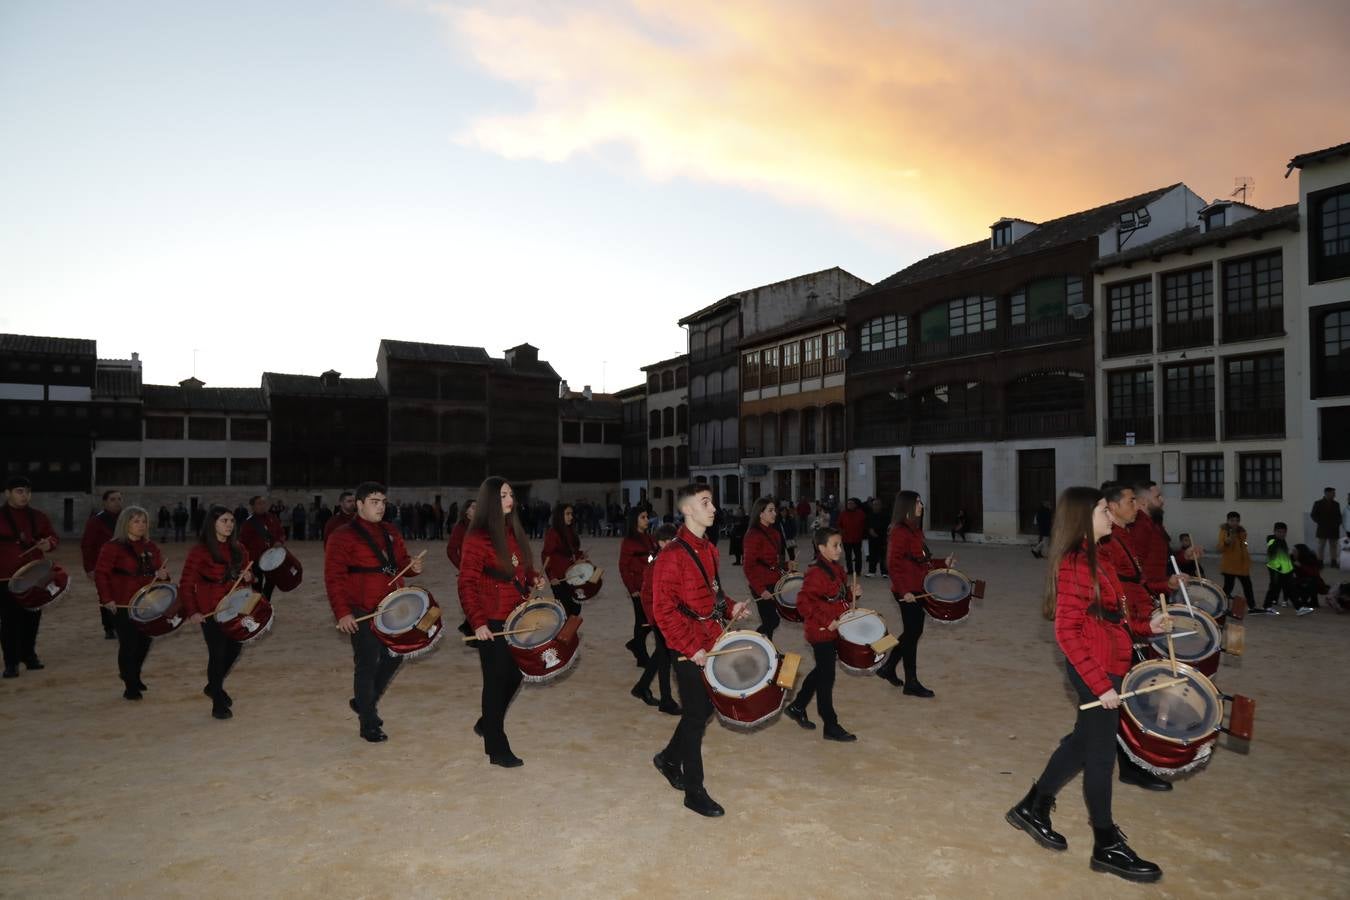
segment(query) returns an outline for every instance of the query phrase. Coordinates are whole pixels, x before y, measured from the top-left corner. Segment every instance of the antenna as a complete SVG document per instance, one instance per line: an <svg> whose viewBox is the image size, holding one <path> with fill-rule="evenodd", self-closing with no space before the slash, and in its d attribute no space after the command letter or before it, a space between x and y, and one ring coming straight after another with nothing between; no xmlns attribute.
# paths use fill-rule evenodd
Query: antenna
<svg viewBox="0 0 1350 900"><path fill-rule="evenodd" d="M1229 196L1239 199L1240 202L1250 205L1255 191L1255 183L1253 178L1249 176L1238 176L1234 178L1235 189Z"/></svg>

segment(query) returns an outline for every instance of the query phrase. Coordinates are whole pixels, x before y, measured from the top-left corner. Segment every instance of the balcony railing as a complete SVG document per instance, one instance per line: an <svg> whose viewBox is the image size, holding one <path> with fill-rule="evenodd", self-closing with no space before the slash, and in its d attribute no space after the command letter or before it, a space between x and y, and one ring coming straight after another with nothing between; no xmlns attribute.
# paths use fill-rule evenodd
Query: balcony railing
<svg viewBox="0 0 1350 900"><path fill-rule="evenodd" d="M1107 418L1105 427L1108 444L1122 445L1127 443L1127 435L1132 433L1136 444L1153 443L1154 439L1154 418L1151 414L1144 416L1112 417Z"/></svg>
<svg viewBox="0 0 1350 900"><path fill-rule="evenodd" d="M1216 433L1214 412L1212 408L1208 410L1185 413L1163 413L1163 442L1208 441L1214 439Z"/></svg>
<svg viewBox="0 0 1350 900"><path fill-rule="evenodd" d="M1012 412L1007 415L1005 426L1005 436L1011 438L1075 435L1081 435L1087 431L1087 417L1085 411L1081 410L1046 412Z"/></svg>
<svg viewBox="0 0 1350 900"><path fill-rule="evenodd" d="M1263 408L1236 410L1228 409L1224 410L1224 440L1283 438L1285 434L1285 410L1283 406L1271 406Z"/></svg>
<svg viewBox="0 0 1350 900"><path fill-rule="evenodd" d="M1283 306L1242 312L1224 312L1222 324L1222 341L1228 343L1284 336L1283 315Z"/></svg>
<svg viewBox="0 0 1350 900"><path fill-rule="evenodd" d="M742 384L745 390L757 390L760 386L760 376L758 370L745 370L742 375Z"/></svg>
<svg viewBox="0 0 1350 900"><path fill-rule="evenodd" d="M691 465L698 466L729 464L737 463L740 458L739 448L721 448L710 451L701 451L695 450L692 455Z"/></svg>
<svg viewBox="0 0 1350 900"><path fill-rule="evenodd" d="M996 419L992 416L972 416L966 417L939 419L920 419L914 422L913 439L914 443L939 442L978 439L993 439Z"/></svg>
<svg viewBox="0 0 1350 900"><path fill-rule="evenodd" d="M872 350L855 353L849 361L849 369L855 374L900 367L911 361L914 357L912 347L907 344L881 350ZM837 357L831 360L842 359Z"/></svg>
<svg viewBox="0 0 1350 900"><path fill-rule="evenodd" d="M777 386L779 383L779 369L775 366L771 367L765 366L761 373L761 386L766 387Z"/></svg>
<svg viewBox="0 0 1350 900"><path fill-rule="evenodd" d="M822 367L821 361L817 359L808 361L802 364L801 379L814 378L821 377Z"/></svg>
<svg viewBox="0 0 1350 900"><path fill-rule="evenodd" d="M1194 347L1212 346L1215 342L1213 317L1179 322L1164 322L1160 327L1160 342L1162 350L1184 349Z"/></svg>
<svg viewBox="0 0 1350 900"><path fill-rule="evenodd" d="M844 357L839 355L831 356L824 360L824 375L838 374L844 372Z"/></svg>
<svg viewBox="0 0 1350 900"><path fill-rule="evenodd" d="M854 444L859 447L876 447L900 445L908 442L909 435L907 426L900 422L866 422L854 427Z"/></svg>
<svg viewBox="0 0 1350 900"><path fill-rule="evenodd" d="M1078 339L1091 335L1091 318L1076 319L1066 315L1062 315L1029 322L1012 325L1007 328L1005 344L1009 346L1022 346L1058 340Z"/></svg>
<svg viewBox="0 0 1350 900"><path fill-rule="evenodd" d="M919 360L942 360L985 352L999 346L1001 336L998 329L920 343L916 355Z"/></svg>
<svg viewBox="0 0 1350 900"><path fill-rule="evenodd" d="M1141 355L1151 353L1153 348L1153 336L1151 328L1137 328L1123 331L1108 331L1106 337L1106 357L1115 357Z"/></svg>

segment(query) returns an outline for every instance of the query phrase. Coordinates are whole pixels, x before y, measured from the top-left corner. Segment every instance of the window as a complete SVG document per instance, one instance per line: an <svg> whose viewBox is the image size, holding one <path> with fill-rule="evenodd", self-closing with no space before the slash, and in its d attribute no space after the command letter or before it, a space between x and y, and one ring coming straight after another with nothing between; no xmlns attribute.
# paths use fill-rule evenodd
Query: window
<svg viewBox="0 0 1350 900"><path fill-rule="evenodd" d="M137 458L97 458L96 463L97 485L102 486L140 486L140 464Z"/></svg>
<svg viewBox="0 0 1350 900"><path fill-rule="evenodd" d="M1001 222L992 226L992 249L998 249L1012 244L1012 222Z"/></svg>
<svg viewBox="0 0 1350 900"><path fill-rule="evenodd" d="M649 422L648 437L653 439L661 437L661 415L659 410L653 410L648 413Z"/></svg>
<svg viewBox="0 0 1350 900"><path fill-rule="evenodd" d="M1163 293L1163 319L1160 331L1160 341L1162 349L1175 349L1210 345L1214 343L1213 322L1213 275L1211 266L1161 275L1161 289Z"/></svg>
<svg viewBox="0 0 1350 900"><path fill-rule="evenodd" d="M576 444L581 442L581 423L576 421L562 421L562 443Z"/></svg>
<svg viewBox="0 0 1350 900"><path fill-rule="evenodd" d="M1223 322L1222 337L1225 342L1248 340L1283 334L1283 276L1281 251L1223 262Z"/></svg>
<svg viewBox="0 0 1350 900"><path fill-rule="evenodd" d="M195 486L209 486L224 485L226 481L226 460L222 458L191 458L188 465L189 484Z"/></svg>
<svg viewBox="0 0 1350 900"><path fill-rule="evenodd" d="M1282 499L1282 462L1280 453L1242 453L1238 455L1239 477L1237 486L1239 499Z"/></svg>
<svg viewBox="0 0 1350 900"><path fill-rule="evenodd" d="M235 458L230 460L231 485L261 485L267 483L267 458Z"/></svg>
<svg viewBox="0 0 1350 900"><path fill-rule="evenodd" d="M145 420L145 437L149 440L181 440L184 436L184 425L182 417L147 416Z"/></svg>
<svg viewBox="0 0 1350 900"><path fill-rule="evenodd" d="M846 348L845 331L836 331L826 335L826 352L827 358L835 358L843 355ZM907 320L900 316L900 327L904 333L905 338L907 338Z"/></svg>
<svg viewBox="0 0 1350 900"><path fill-rule="evenodd" d="M1076 276L1057 276L1037 280L1011 294L1009 298L1009 324L1017 325L1065 316L1068 306L1082 304L1083 283L1081 278Z"/></svg>
<svg viewBox="0 0 1350 900"><path fill-rule="evenodd" d="M904 315L886 315L870 319L861 326L859 337L859 347L861 352L870 352L906 345L908 336L908 321ZM830 356L836 356L843 352L843 333L829 335L832 351Z"/></svg>
<svg viewBox="0 0 1350 900"><path fill-rule="evenodd" d="M1275 353L1258 356L1233 358L1225 360L1225 439L1284 437L1285 431L1285 399L1283 353Z"/></svg>
<svg viewBox="0 0 1350 900"><path fill-rule="evenodd" d="M1128 435L1133 434L1136 442L1153 442L1153 373L1151 368L1109 372L1107 378L1108 444L1128 444Z"/></svg>
<svg viewBox="0 0 1350 900"><path fill-rule="evenodd" d="M1315 309L1312 316L1313 386L1312 397L1337 396L1350 394L1350 304L1328 310Z"/></svg>
<svg viewBox="0 0 1350 900"><path fill-rule="evenodd" d="M230 432L231 440L238 441L268 441L268 434L267 419L241 418L231 417L230 422Z"/></svg>
<svg viewBox="0 0 1350 900"><path fill-rule="evenodd" d="M782 345L780 349L782 362L782 378L783 382L797 381L799 377L800 343L796 341Z"/></svg>
<svg viewBox="0 0 1350 900"><path fill-rule="evenodd" d="M588 444L599 444L603 443L603 427L602 423L596 422L585 422L582 426L583 433L582 438L582 442Z"/></svg>
<svg viewBox="0 0 1350 900"><path fill-rule="evenodd" d="M205 417L191 416L188 421L188 431L189 439L196 440L222 441L226 439L226 419L222 417Z"/></svg>
<svg viewBox="0 0 1350 900"><path fill-rule="evenodd" d="M1308 197L1309 217L1309 254L1311 266L1310 281L1315 282L1350 276L1350 190L1342 186L1329 191L1312 194Z"/></svg>
<svg viewBox="0 0 1350 900"><path fill-rule="evenodd" d="M969 297L951 301L947 304L949 336L954 337L993 330L997 327L997 303L994 297Z"/></svg>
<svg viewBox="0 0 1350 900"><path fill-rule="evenodd" d="M1211 360L1201 363L1168 366L1164 368L1163 405L1163 437L1165 441L1212 440L1214 436L1215 382L1214 364Z"/></svg>
<svg viewBox="0 0 1350 900"><path fill-rule="evenodd" d="M1337 460L1350 460L1350 406L1342 407L1324 407L1319 410L1320 438L1320 447L1319 458L1324 461Z"/></svg>
<svg viewBox="0 0 1350 900"><path fill-rule="evenodd" d="M662 391L670 391L675 389L674 380L674 373L670 370L666 370L661 375L661 387Z"/></svg>
<svg viewBox="0 0 1350 900"><path fill-rule="evenodd" d="M648 377L647 387L648 395L660 392L660 378L658 374L654 373L650 373Z"/></svg>
<svg viewBox="0 0 1350 900"><path fill-rule="evenodd" d="M1027 293L1025 289L1020 289L1009 295L1009 322L1013 325L1023 325L1027 320Z"/></svg>
<svg viewBox="0 0 1350 900"><path fill-rule="evenodd" d="M145 463L145 482L147 486L180 486L184 484L184 460L180 458L146 458Z"/></svg>
<svg viewBox="0 0 1350 900"><path fill-rule="evenodd" d="M1150 278L1110 285L1107 289L1107 319L1106 356L1132 355L1152 352L1152 303Z"/></svg>
<svg viewBox="0 0 1350 900"><path fill-rule="evenodd" d="M803 341L803 358L805 363L817 362L821 359L822 355L823 340L821 336L808 338Z"/></svg>
<svg viewBox="0 0 1350 900"><path fill-rule="evenodd" d="M1184 489L1184 497L1192 499L1224 499L1224 458L1222 454L1186 455L1186 479Z"/></svg>
<svg viewBox="0 0 1350 900"><path fill-rule="evenodd" d="M621 423L603 423L603 443L607 445L622 445L623 441L623 428Z"/></svg>
<svg viewBox="0 0 1350 900"><path fill-rule="evenodd" d="M1206 211L1202 214L1206 226L1205 230L1208 231L1224 226L1226 222L1226 207L1222 206L1217 206Z"/></svg>
<svg viewBox="0 0 1350 900"><path fill-rule="evenodd" d="M674 408L668 406L662 413L662 435L667 437L674 436L675 433Z"/></svg>

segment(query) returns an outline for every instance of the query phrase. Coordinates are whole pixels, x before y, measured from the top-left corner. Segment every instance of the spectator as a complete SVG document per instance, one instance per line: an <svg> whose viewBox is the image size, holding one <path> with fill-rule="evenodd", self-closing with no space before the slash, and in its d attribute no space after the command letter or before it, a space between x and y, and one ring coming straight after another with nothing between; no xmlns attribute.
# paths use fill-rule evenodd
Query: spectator
<svg viewBox="0 0 1350 900"><path fill-rule="evenodd" d="M320 504L314 515L315 533L315 540L322 540L327 524L333 513L328 504Z"/></svg>
<svg viewBox="0 0 1350 900"><path fill-rule="evenodd" d="M444 528L446 520L446 512L441 503L438 496L431 509L431 539L438 541L443 540L445 532Z"/></svg>
<svg viewBox="0 0 1350 900"><path fill-rule="evenodd" d="M729 551L733 559L733 565L738 566L742 564L743 548L743 540L748 524L747 518L738 513L732 516L732 523L729 537L730 543Z"/></svg>
<svg viewBox="0 0 1350 900"><path fill-rule="evenodd" d="M172 515L172 519L174 527L174 540L179 542L186 540L186 532L189 521L189 514L182 502L178 502Z"/></svg>
<svg viewBox="0 0 1350 900"><path fill-rule="evenodd" d="M796 507L796 514L799 521L804 522L808 521L811 517L812 509L811 501L804 497L798 500Z"/></svg>
<svg viewBox="0 0 1350 900"><path fill-rule="evenodd" d="M797 540L799 531L797 518L791 504L785 504L776 521L784 540L785 551L789 561L796 561ZM743 515L747 529L749 524L748 516Z"/></svg>
<svg viewBox="0 0 1350 900"><path fill-rule="evenodd" d="M1342 537L1340 542L1339 555L1339 568L1343 571L1350 570L1350 532Z"/></svg>
<svg viewBox="0 0 1350 900"><path fill-rule="evenodd" d="M1311 516L1316 526L1317 556L1324 564L1339 565L1334 556L1339 538L1342 521L1342 509L1337 501L1334 488L1326 487L1322 498L1314 503L1311 510Z"/></svg>
<svg viewBox="0 0 1350 900"><path fill-rule="evenodd" d="M857 498L851 497L846 500L846 508L838 516L838 526L842 539L847 574L851 576L862 575L862 543L867 531L867 515L863 510Z"/></svg>
<svg viewBox="0 0 1350 900"><path fill-rule="evenodd" d="M206 515L206 507L199 503L192 511L190 516L192 528L194 534L200 534Z"/></svg>
<svg viewBox="0 0 1350 900"><path fill-rule="evenodd" d="M1321 578L1322 563L1319 557L1306 544L1296 544L1293 554L1294 570L1293 574L1294 590L1294 603L1297 615L1302 616L1310 613L1320 606L1319 596L1330 593L1330 589Z"/></svg>
<svg viewBox="0 0 1350 900"><path fill-rule="evenodd" d="M159 540L160 544L167 543L169 536L169 532L172 526L172 515L166 505L161 505L157 516L159 533Z"/></svg>
<svg viewBox="0 0 1350 900"><path fill-rule="evenodd" d="M1037 558L1042 558L1050 535L1053 522L1053 509L1050 500L1044 500L1034 516L1034 523L1037 530L1038 540L1030 552Z"/></svg>
<svg viewBox="0 0 1350 900"><path fill-rule="evenodd" d="M1173 554L1176 566L1181 573L1194 577L1203 577L1198 559L1191 559L1188 553L1192 547L1192 540L1189 533L1180 533L1179 538L1180 546L1178 551Z"/></svg>
<svg viewBox="0 0 1350 900"><path fill-rule="evenodd" d="M968 518L964 509L958 511L951 533L953 542L959 537L964 542L968 541L966 536L968 529Z"/></svg>
<svg viewBox="0 0 1350 900"><path fill-rule="evenodd" d="M239 504L233 511L235 516L237 530L242 528L243 523L248 519L251 514L250 509L243 504Z"/></svg>
<svg viewBox="0 0 1350 900"><path fill-rule="evenodd" d="M297 502L292 511L292 535L294 540L300 541L306 539L306 521L307 519L305 507L301 503Z"/></svg>
<svg viewBox="0 0 1350 900"><path fill-rule="evenodd" d="M880 499L872 498L868 505L867 519L868 567L866 577L887 577L886 542L889 525L889 518Z"/></svg>
<svg viewBox="0 0 1350 900"><path fill-rule="evenodd" d="M1293 565L1287 541L1287 524L1283 522L1276 522L1272 534L1266 538L1267 558L1266 566L1271 578L1264 602L1264 610L1267 615L1280 615L1276 607L1283 592L1285 605L1290 602L1293 589Z"/></svg>
<svg viewBox="0 0 1350 900"><path fill-rule="evenodd" d="M1218 547L1221 555L1220 571L1223 576L1223 588L1225 595L1231 596L1235 581L1240 582L1249 608L1255 608L1254 591L1251 579L1251 561L1246 530L1242 527L1240 514L1234 510L1227 514L1226 524L1221 526L1218 538Z"/></svg>

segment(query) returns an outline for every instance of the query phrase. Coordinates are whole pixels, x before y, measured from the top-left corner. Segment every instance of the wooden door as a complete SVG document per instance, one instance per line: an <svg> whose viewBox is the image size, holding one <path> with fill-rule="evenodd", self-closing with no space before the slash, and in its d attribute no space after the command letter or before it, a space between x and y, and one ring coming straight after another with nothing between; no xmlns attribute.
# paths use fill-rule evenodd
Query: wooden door
<svg viewBox="0 0 1350 900"><path fill-rule="evenodd" d="M935 454L930 456L930 481L926 527L933 532L951 531L959 511L965 510L968 532L983 532L982 514L983 510L982 491L982 453L967 453Z"/></svg>
<svg viewBox="0 0 1350 900"><path fill-rule="evenodd" d="M1037 534L1034 518L1044 501L1049 501L1053 507L1056 496L1055 465L1055 451L1051 449L1018 450L1018 473L1019 509L1018 521L1019 533Z"/></svg>

